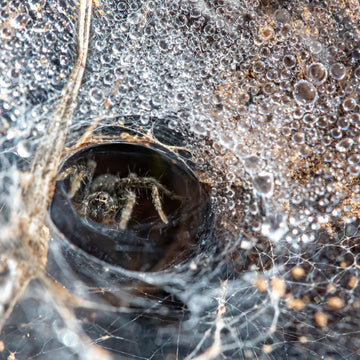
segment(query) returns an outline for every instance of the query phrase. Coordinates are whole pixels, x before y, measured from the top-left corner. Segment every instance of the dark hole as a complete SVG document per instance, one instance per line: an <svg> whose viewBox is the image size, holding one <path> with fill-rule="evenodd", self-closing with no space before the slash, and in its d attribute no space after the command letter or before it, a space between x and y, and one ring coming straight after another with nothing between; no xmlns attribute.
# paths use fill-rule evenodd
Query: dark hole
<svg viewBox="0 0 360 360"><path fill-rule="evenodd" d="M93 166L93 175L80 176L72 171L69 176L57 182L54 196L50 211L52 221L68 240L91 255L109 263L129 270L140 271L157 271L189 259L196 251L198 238L209 228L210 201L207 193L190 169L172 153L161 147L155 146L146 146L130 143L108 143L85 148L72 156L65 162L60 170L60 174L70 168L85 169ZM112 181L100 181L100 185L94 191L94 181L105 174L111 177ZM69 194L74 182L81 177L79 185L71 198ZM159 194L156 205L153 187L156 187ZM97 194L99 190L106 192L106 199L101 192L100 201ZM131 210L124 215L125 208L129 207L133 204ZM129 191L133 192L135 199L129 197ZM113 204L110 212L109 203ZM91 200L96 197L96 201Z"/></svg>

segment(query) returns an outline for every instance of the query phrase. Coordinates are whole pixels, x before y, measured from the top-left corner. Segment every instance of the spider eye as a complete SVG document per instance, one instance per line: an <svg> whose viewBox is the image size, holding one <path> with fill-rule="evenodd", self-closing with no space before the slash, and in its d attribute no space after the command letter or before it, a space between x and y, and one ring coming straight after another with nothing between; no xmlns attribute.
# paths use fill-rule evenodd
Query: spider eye
<svg viewBox="0 0 360 360"><path fill-rule="evenodd" d="M209 227L210 215L210 200L207 192L190 169L172 153L156 145L151 147L133 143L108 143L85 148L71 156L63 165L60 174L68 169L81 169L78 174L82 173L86 179L76 190L76 194L71 198L69 194L74 186L72 180L66 179L57 182L55 193L50 210L51 219L59 231L63 233L69 242L91 255L109 263L128 270L141 271L157 271L189 259L203 234Z"/></svg>

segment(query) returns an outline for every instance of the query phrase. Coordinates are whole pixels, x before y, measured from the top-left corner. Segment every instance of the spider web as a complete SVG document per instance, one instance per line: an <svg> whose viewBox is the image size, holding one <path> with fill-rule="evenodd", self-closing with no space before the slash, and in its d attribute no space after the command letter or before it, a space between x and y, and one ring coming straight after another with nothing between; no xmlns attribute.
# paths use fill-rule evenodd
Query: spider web
<svg viewBox="0 0 360 360"><path fill-rule="evenodd" d="M70 245L48 216L46 226L50 234L47 268L29 283L5 323L0 336L0 359L308 359L360 359L359 323L360 312L359 285L359 153L360 6L358 1L207 1L129 1L97 0L93 5L88 56L84 77L79 92L64 150L92 143L109 134L143 136L172 150L195 171L201 182L210 189L213 224L201 239L191 259L172 266L164 272L145 273L128 271L88 257L86 253ZM49 125L78 56L78 4L69 0L10 0L0 2L0 69L0 137L1 310L4 314L23 260L31 263L26 251L21 261L14 255L24 209L23 194L30 183L42 183L30 175L37 147L49 142ZM317 72L310 72L311 64L317 64Z"/></svg>

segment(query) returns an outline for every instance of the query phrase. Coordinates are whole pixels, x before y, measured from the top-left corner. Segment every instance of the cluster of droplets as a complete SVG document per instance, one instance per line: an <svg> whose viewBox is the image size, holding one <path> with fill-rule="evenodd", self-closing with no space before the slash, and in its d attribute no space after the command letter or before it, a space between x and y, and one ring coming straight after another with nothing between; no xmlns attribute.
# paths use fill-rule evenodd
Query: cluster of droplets
<svg viewBox="0 0 360 360"><path fill-rule="evenodd" d="M283 216L285 222L278 225L284 230L275 229L273 234L268 232L268 225L262 226L258 221L267 221L261 213L261 206L255 218L246 210L248 226L261 232L274 240L280 238L291 228L285 239L292 244L314 240L315 234L299 236L332 220L354 221L354 207L338 204L357 198L356 189L347 186L360 172L358 160L359 74L359 48L355 39L359 29L356 3L352 3L350 7L337 3L322 6L315 4L311 8L297 2L282 9L271 3L250 8L245 5L223 4L211 7L202 3L202 14L212 14L209 25L198 32L200 45L210 38L205 36L205 29L212 28L210 52L203 43L201 55L195 54L198 62L203 55L207 55L207 68L217 69L214 73L208 72L196 94L199 98L193 97L189 118L193 132L201 137L206 136L213 141L200 150L208 153L212 163L211 170L216 183L223 181L228 190L236 183L242 182L242 189L248 189L254 193L250 206L262 199L273 212L289 203L289 217ZM232 170L227 174L229 168L226 158L233 155L237 157L234 168L240 167L247 173L242 177L231 176L240 172ZM332 191L322 191L329 183L339 184L343 191L335 203ZM250 159L265 164L255 171L247 165ZM215 198L215 202L225 203L219 213L226 211L228 195L226 190L223 199ZM225 150L219 151L214 144L220 144ZM317 183L316 187L311 183L315 176ZM306 214L299 207L306 207ZM222 45L217 44L220 36ZM239 15L232 18L232 12ZM323 211L319 212L318 203Z"/></svg>
<svg viewBox="0 0 360 360"><path fill-rule="evenodd" d="M21 158L30 158L33 154L35 145L34 141L45 133L49 114L53 109L53 103L58 98L74 64L75 56L75 45L76 19L74 15L74 4L69 1L60 2L49 0L31 0L24 2L16 0L2 0L0 4L0 39L1 43L0 56L0 69L2 75L0 81L0 132L5 135L0 139L0 146L7 151L15 153Z"/></svg>
<svg viewBox="0 0 360 360"><path fill-rule="evenodd" d="M253 335L256 339L260 328L270 329L272 337L265 331L256 344L265 343L259 352L245 349L244 358L252 359L264 352L280 359L295 349L271 347L271 343L286 344L283 334L292 333L290 340L316 350L318 337L331 326L336 337L351 331L359 307L357 279L360 260L356 244L360 194L358 179L360 172L360 49L357 41L360 29L359 1L293 1L289 2L205 0L121 1L94 1L89 55L70 134L75 138L97 118L123 120L124 116L134 116L128 126L152 130L153 118L159 119L171 131L182 132L200 180L211 186L221 260L241 285L230 289L228 299L234 310L226 313L230 325L254 327ZM75 3L68 1L44 0L2 0L0 4L0 70L0 132L5 135L1 143L8 152L0 163L3 171L14 174L13 161L26 168L33 153L34 140L45 133L48 117L73 66L75 57ZM188 289L188 307L195 306L202 290L195 286ZM278 333L271 326L274 309L279 310ZM4 188L15 180L3 175ZM265 314L263 322L256 323L259 311ZM343 316L342 324L337 324L337 313ZM355 338L349 347L360 348ZM205 301L213 297L213 284ZM253 315L254 320L245 319L243 313ZM311 330L304 330L300 324L308 324ZM341 233L343 223L347 223L345 234ZM332 352L328 351L324 346L322 356ZM212 259L202 265L210 267Z"/></svg>

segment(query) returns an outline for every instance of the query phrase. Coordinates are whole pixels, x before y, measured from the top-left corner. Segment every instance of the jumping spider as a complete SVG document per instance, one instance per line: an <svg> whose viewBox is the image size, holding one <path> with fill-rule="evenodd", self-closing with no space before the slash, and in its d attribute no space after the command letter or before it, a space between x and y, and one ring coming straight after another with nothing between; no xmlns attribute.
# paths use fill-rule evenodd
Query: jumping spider
<svg viewBox="0 0 360 360"><path fill-rule="evenodd" d="M136 194L134 190L139 189L150 190L152 202L159 216L164 224L168 224L168 220L163 210L161 201L159 191L165 195L172 199L180 199L180 197L174 194L157 180L151 177L141 177L131 171L127 177L121 177L117 175L109 174L103 174L98 176L93 179L96 167L96 161L88 161L87 165L81 164L71 166L58 175L57 181L70 177L70 190L68 195L72 200L73 205L80 214L93 220L99 223L104 223L110 225L119 225L120 229L125 230L131 217L136 201Z"/></svg>

